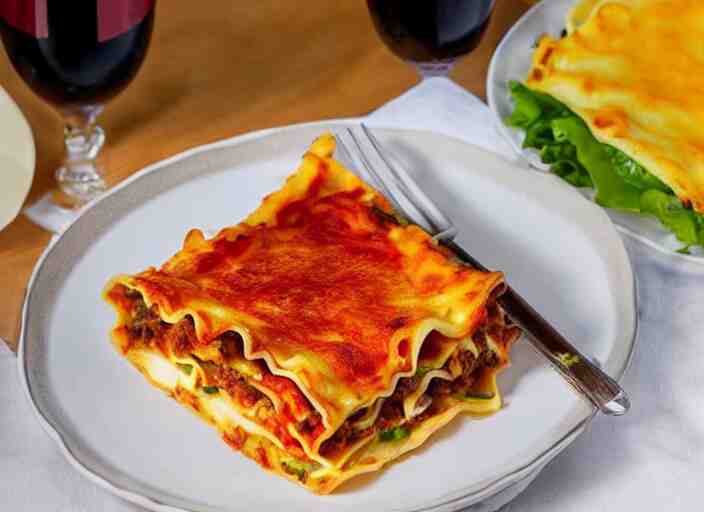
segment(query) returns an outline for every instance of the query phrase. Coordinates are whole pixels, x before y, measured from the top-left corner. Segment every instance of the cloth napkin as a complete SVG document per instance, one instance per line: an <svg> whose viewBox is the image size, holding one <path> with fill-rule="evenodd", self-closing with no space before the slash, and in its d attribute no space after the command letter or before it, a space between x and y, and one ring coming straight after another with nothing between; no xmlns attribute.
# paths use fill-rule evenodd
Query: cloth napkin
<svg viewBox="0 0 704 512"><path fill-rule="evenodd" d="M52 193L50 192L43 196L37 201L28 207L24 209L23 213L36 224L48 231L57 234L61 234L80 213L80 211L58 207L52 200Z"/></svg>
<svg viewBox="0 0 704 512"><path fill-rule="evenodd" d="M535 481L501 512L585 512L626 510L655 511L700 510L698 486L704 481L704 346L701 323L704 310L704 268L660 254L630 239L624 238L638 280L640 334L632 364L622 383L631 396L633 406L629 414L620 418L597 417L586 432L544 469ZM141 509L111 496L70 468L34 417L19 385L15 357L0 343L0 510L80 512L84 511L133 512ZM369 125L389 127L422 128L462 139L513 159L517 158L495 129L493 115L480 100L449 80L435 78L426 80L369 115ZM55 223L55 231L61 231L61 223Z"/></svg>
<svg viewBox="0 0 704 512"><path fill-rule="evenodd" d="M55 444L43 430L31 409L21 385L17 368L17 358L0 338L0 510L10 512L134 512L143 510L111 495L83 477L69 465Z"/></svg>

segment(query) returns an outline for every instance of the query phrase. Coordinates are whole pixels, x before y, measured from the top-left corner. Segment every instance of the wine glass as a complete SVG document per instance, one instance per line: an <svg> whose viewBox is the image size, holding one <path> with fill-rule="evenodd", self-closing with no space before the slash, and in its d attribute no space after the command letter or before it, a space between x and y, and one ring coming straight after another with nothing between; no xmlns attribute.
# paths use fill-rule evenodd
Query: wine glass
<svg viewBox="0 0 704 512"><path fill-rule="evenodd" d="M24 0L0 0L0 33L7 54L14 68L30 88L59 111L66 123L64 132L65 158L63 165L56 171L56 181L70 206L79 206L103 193L106 186L95 160L105 141L105 132L95 123L106 102L123 90L136 75L145 57L151 38L156 0Z"/></svg>
<svg viewBox="0 0 704 512"><path fill-rule="evenodd" d="M493 0L366 0L375 27L386 46L396 55L415 66L422 78L434 76L447 76L457 59L473 51L478 45L487 27L494 4Z"/></svg>

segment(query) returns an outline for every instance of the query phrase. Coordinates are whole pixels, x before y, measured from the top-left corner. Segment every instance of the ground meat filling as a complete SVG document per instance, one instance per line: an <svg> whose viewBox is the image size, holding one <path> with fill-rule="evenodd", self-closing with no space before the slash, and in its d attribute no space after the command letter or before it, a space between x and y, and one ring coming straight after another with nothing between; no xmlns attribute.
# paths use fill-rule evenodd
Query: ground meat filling
<svg viewBox="0 0 704 512"><path fill-rule="evenodd" d="M170 327L163 336L163 342L166 346L170 346L176 355L183 356L191 353L195 347L195 343L197 339L195 330L195 326L192 318L189 315L177 323L170 326Z"/></svg>
<svg viewBox="0 0 704 512"><path fill-rule="evenodd" d="M359 430L354 429L351 423L346 421L335 433L332 437L328 439L321 445L320 454L324 457L330 457L340 452L346 447L365 437L374 432L374 426L365 429Z"/></svg>
<svg viewBox="0 0 704 512"><path fill-rule="evenodd" d="M381 432L403 424L410 427L438 413L438 397L465 392L474 385L483 368L496 367L499 363L498 357L487 345L486 332L490 330L496 336L495 330L514 329L510 327L499 327L499 313L496 307L488 307L487 321L472 337L479 350L478 358L471 351L455 351L442 368L457 376L451 381L435 378L429 384L426 393L432 400L430 406L423 412L406 421L403 406L403 401L419 387L422 378L417 375L399 379L394 394L385 398L375 422L372 426L362 429L355 428L355 423L366 414L367 409L360 410L350 416L320 448L320 454L325 457L332 457L340 453L348 446L377 432ZM134 302L131 310L132 318L129 328L132 345L141 344L149 346L156 346L164 352L169 348L179 356L191 354L197 341L193 319L189 315L175 324L164 323L160 318L157 304L147 307L140 292L128 289L124 295ZM206 373L209 386L214 385L224 390L235 400L246 407L252 407L264 399L273 410L273 405L265 395L247 382L247 378L234 369L204 361L200 363ZM231 332L220 336L220 352L226 361L236 357L243 357L241 335ZM322 423L322 416L316 410L296 425L298 432L309 435L316 431Z"/></svg>
<svg viewBox="0 0 704 512"><path fill-rule="evenodd" d="M307 416L304 420L300 421L297 425L297 429L301 434L308 435L312 435L316 430L322 422L322 416L316 410Z"/></svg>
<svg viewBox="0 0 704 512"><path fill-rule="evenodd" d="M197 341L193 319L189 315L175 324L164 323L160 318L158 307L155 303L150 308L146 305L140 293L130 290L125 295L134 301L132 309L132 321L130 327L130 332L136 343L159 347L163 352L168 347L178 356L191 355ZM261 399L266 398L264 394L246 382L246 378L234 369L219 366L212 363L202 362L202 366L205 370L209 380L208 384L212 384L227 391L232 397L249 408ZM220 337L221 345L221 352L225 360L241 355L241 350L238 342L242 339L237 333L225 333Z"/></svg>
<svg viewBox="0 0 704 512"><path fill-rule="evenodd" d="M353 425L367 410L362 410L349 417L335 433L321 445L320 454L329 457L341 452L345 447L376 432L381 432L403 424L410 427L423 421L439 412L438 397L464 393L472 388L484 368L495 368L500 362L496 353L488 348L486 333L490 330L493 336L501 335L493 330L514 330L512 326L500 327L500 314L496 305L489 305L486 323L478 329L473 336L473 340L479 351L478 357L469 351L459 350L452 354L443 367L444 370L457 375L452 381L436 378L431 381L425 393L433 400L426 410L406 421L403 405L404 400L418 388L422 379L417 375L400 379L393 394L384 400L375 423L369 428L356 430Z"/></svg>
<svg viewBox="0 0 704 512"><path fill-rule="evenodd" d="M137 299L134 294L126 293L127 297L134 299L132 310L132 321L129 327L131 338L131 347L136 345L157 346L163 353L167 353L167 348L171 347L174 353L181 356L188 354L193 350L196 340L195 326L192 318L187 316L175 324L170 324L162 321L159 315L158 305L154 304L149 308L139 295Z"/></svg>
<svg viewBox="0 0 704 512"><path fill-rule="evenodd" d="M139 295L139 301L135 301L132 310L132 322L130 326L130 331L131 337L137 341L147 342L152 339L161 335L168 325L161 321L158 312L158 308L155 304L149 309ZM127 296L130 297L129 293Z"/></svg>
<svg viewBox="0 0 704 512"><path fill-rule="evenodd" d="M246 378L234 369L218 366L212 376L216 386L225 390L232 398L248 408L253 407L260 399L265 398L264 394L254 387L247 383Z"/></svg>
<svg viewBox="0 0 704 512"><path fill-rule="evenodd" d="M376 420L372 426L365 429L358 430L354 428L354 424L366 410L359 411L345 421L339 429L321 445L320 454L329 457L341 452L347 446L376 432L381 432L403 424L412 426L439 412L433 405L438 403L434 398L464 392L472 387L484 367L496 367L500 361L494 352L488 349L485 342L479 347L483 348L478 358L468 351L459 351L454 353L443 368L449 371L451 365L460 364L461 374L451 382L437 378L431 381L426 392L433 400L430 406L425 411L406 422L403 405L405 399L417 389L421 382L421 377L415 376L400 379L393 394L384 400Z"/></svg>

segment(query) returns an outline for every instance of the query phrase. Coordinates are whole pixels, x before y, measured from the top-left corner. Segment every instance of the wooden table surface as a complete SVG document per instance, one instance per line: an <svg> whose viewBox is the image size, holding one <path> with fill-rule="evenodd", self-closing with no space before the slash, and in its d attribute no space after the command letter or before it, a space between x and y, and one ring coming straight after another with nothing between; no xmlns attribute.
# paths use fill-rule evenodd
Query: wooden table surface
<svg viewBox="0 0 704 512"><path fill-rule="evenodd" d="M162 0L158 5L155 30L148 57L139 75L127 90L109 104L100 120L109 137L100 159L111 186L145 166L186 149L253 130L313 120L357 116L370 112L414 85L418 80L414 70L391 54L380 42L372 26L363 0L337 2L310 0L305 2L208 0L203 3L187 0ZM15 350L19 331L20 311L29 275L36 261L50 239L50 235L21 216L0 232L0 335ZM0 83L18 103L33 129L37 151L36 175L26 204L30 204L53 187L53 172L62 159L62 123L60 117L23 84L2 52L0 56ZM526 0L497 0L496 10L481 46L457 65L451 76L462 86L484 98L487 64L501 37L527 8Z"/></svg>

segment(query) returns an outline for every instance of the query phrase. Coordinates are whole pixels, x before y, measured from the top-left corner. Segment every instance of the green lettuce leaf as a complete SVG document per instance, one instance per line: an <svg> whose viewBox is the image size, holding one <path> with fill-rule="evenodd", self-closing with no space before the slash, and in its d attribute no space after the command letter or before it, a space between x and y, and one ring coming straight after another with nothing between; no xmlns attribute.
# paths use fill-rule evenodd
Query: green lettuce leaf
<svg viewBox="0 0 704 512"><path fill-rule="evenodd" d="M526 87L519 83L514 81L509 84L510 91L515 103L515 107L510 117L506 119L506 123L510 126L521 128L527 128L543 115L543 109L540 105L535 97Z"/></svg>
<svg viewBox="0 0 704 512"><path fill-rule="evenodd" d="M379 433L379 440L382 442L387 442L398 441L407 438L410 434L410 430L406 428L401 426L397 426Z"/></svg>
<svg viewBox="0 0 704 512"><path fill-rule="evenodd" d="M551 164L551 171L556 174L569 183L576 187L584 187L593 188L593 183L588 172L578 161L576 147L570 143L556 143L543 146L540 151L541 161L546 164Z"/></svg>
<svg viewBox="0 0 704 512"><path fill-rule="evenodd" d="M619 175L614 172L610 157L606 150L605 145L597 141L592 135L586 124L578 116L573 116L554 119L551 123L556 140L562 142L566 141L574 145L577 151L577 159L588 172L596 190L595 202L603 206L622 210L640 212L640 190L622 179Z"/></svg>
<svg viewBox="0 0 704 512"><path fill-rule="evenodd" d="M643 167L624 153L616 148L608 145L604 145L611 159L612 164L617 173L627 182L632 185L641 190L656 189L670 194L674 194L670 188L658 178L650 173Z"/></svg>
<svg viewBox="0 0 704 512"><path fill-rule="evenodd" d="M549 165L552 172L575 187L588 187L596 190L595 201L602 206L652 216L656 218L681 241L686 244L682 251L687 251L691 245L704 246L704 216L685 207L668 186L637 162L615 147L599 142L593 135L584 121L558 100L538 91L534 91L517 81L511 81L508 86L515 105L513 113L506 121L507 125L523 129L526 134L522 147L538 149L542 162Z"/></svg>
<svg viewBox="0 0 704 512"><path fill-rule="evenodd" d="M641 208L643 213L649 214L655 216L664 226L675 234L678 239L688 245L704 245L704 231L702 231L702 216L684 207L679 199L674 196L658 190L652 189L644 192L641 197Z"/></svg>

